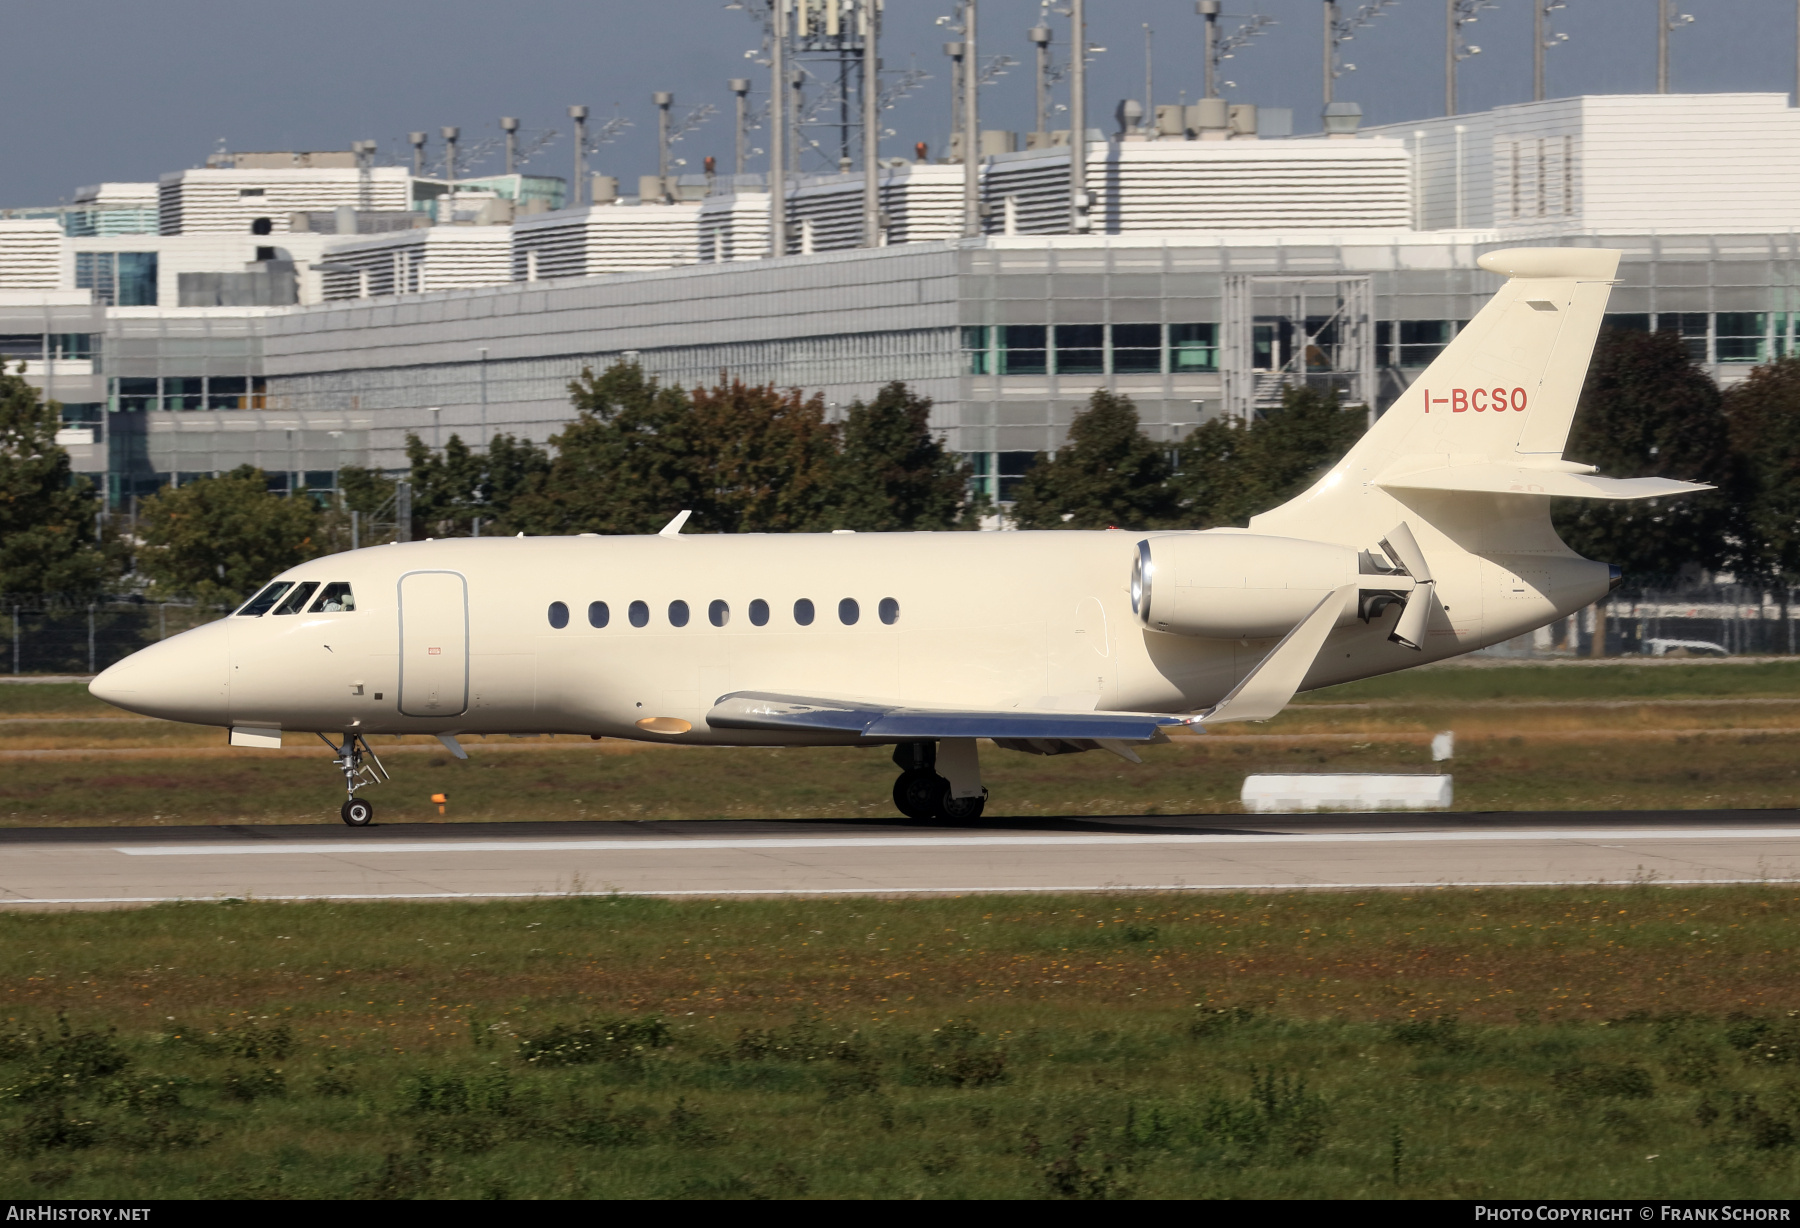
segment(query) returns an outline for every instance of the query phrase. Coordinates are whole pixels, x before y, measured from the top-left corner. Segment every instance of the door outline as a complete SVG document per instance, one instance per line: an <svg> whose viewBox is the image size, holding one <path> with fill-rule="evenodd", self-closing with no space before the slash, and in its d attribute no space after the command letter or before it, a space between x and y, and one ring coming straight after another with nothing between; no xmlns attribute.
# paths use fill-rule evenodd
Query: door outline
<svg viewBox="0 0 1800 1228"><path fill-rule="evenodd" d="M398 696L397 711L404 716L431 718L460 716L467 712L470 687L470 630L467 575L450 569L416 569L402 574L396 581L396 592L398 656ZM412 576L429 574L451 575L457 578L462 586L463 650L462 668L464 703L456 712L424 713L409 712L403 707L406 694L405 617L403 586L406 579Z"/></svg>

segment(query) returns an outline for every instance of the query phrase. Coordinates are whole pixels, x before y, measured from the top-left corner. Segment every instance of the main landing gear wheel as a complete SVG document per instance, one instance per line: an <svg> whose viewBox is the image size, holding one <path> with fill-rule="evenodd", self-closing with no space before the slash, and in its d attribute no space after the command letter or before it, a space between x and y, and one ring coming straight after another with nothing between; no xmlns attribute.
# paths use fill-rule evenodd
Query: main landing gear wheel
<svg viewBox="0 0 1800 1228"><path fill-rule="evenodd" d="M893 788L893 800L896 807L903 815L918 822L927 822L937 818L937 797L945 782L928 769L909 769L899 776Z"/></svg>
<svg viewBox="0 0 1800 1228"><path fill-rule="evenodd" d="M988 792L984 789L980 796L964 798L952 798L948 781L938 776L937 782L939 786L933 817L945 822L960 823L972 822L980 818L984 810Z"/></svg>
<svg viewBox="0 0 1800 1228"><path fill-rule="evenodd" d="M371 803L363 799L352 798L344 803L341 809L342 822L355 828L371 825L374 811Z"/></svg>

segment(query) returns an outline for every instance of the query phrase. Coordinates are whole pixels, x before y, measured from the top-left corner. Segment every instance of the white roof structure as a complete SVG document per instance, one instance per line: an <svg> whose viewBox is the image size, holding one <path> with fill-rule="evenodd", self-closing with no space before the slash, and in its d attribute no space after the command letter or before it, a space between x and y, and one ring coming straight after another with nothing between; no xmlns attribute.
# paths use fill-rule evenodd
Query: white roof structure
<svg viewBox="0 0 1800 1228"><path fill-rule="evenodd" d="M700 203L601 205L529 215L518 220L513 227L514 245L511 280L530 281L672 267L700 262Z"/></svg>
<svg viewBox="0 0 1800 1228"><path fill-rule="evenodd" d="M1783 231L1800 226L1800 111L1788 106L1785 94L1596 95L1517 104L1482 113L1379 127L1370 132L1405 142L1417 166L1412 216L1418 230L1498 228L1510 237L1571 232L1740 233Z"/></svg>
<svg viewBox="0 0 1800 1228"><path fill-rule="evenodd" d="M322 300L335 301L505 283L511 279L513 228L502 225L477 226L457 225L398 231L366 239L334 243L326 248L322 273Z"/></svg>
<svg viewBox="0 0 1800 1228"><path fill-rule="evenodd" d="M352 168L318 169L193 169L162 176L159 185L160 232L166 235L211 232L249 233L256 219L268 218L272 233L285 233L289 228L289 213L308 211L328 211L344 205L365 211L409 209L411 202L411 174L406 167L373 167L363 170Z"/></svg>
<svg viewBox="0 0 1800 1228"><path fill-rule="evenodd" d="M63 233L61 225L53 219L30 219L26 220L0 220L0 290L56 290L64 286L61 270Z"/></svg>

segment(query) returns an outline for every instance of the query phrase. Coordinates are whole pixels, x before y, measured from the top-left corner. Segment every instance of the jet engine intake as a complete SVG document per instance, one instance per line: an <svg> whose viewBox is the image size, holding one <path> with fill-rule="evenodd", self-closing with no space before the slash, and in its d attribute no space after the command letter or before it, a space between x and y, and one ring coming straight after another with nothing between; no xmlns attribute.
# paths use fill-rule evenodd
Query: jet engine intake
<svg viewBox="0 0 1800 1228"><path fill-rule="evenodd" d="M1168 633L1216 639L1257 639L1284 636L1334 590L1358 583L1358 554L1352 548L1325 543L1239 532L1208 532L1154 535L1138 541L1130 578L1134 612L1146 627ZM1346 625L1357 617L1353 602L1341 621Z"/></svg>

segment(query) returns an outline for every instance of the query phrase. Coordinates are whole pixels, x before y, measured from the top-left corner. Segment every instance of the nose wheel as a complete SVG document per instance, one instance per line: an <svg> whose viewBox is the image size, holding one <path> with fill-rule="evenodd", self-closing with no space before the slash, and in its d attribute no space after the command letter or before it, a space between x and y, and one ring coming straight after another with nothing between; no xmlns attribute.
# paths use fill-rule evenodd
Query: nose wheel
<svg viewBox="0 0 1800 1228"><path fill-rule="evenodd" d="M363 735L354 732L346 734L341 745L322 734L318 735L335 754L333 762L343 775L348 796L340 811L342 822L353 827L363 827L372 824L374 811L371 803L355 796L358 789L387 781L390 777Z"/></svg>

